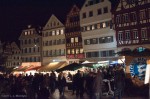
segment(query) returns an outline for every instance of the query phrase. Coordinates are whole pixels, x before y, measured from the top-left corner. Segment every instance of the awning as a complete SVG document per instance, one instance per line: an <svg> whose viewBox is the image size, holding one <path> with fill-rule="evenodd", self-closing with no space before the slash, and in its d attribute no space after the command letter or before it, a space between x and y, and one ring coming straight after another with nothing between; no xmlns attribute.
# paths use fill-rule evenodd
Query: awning
<svg viewBox="0 0 150 99"><path fill-rule="evenodd" d="M22 66L18 68L13 71L22 71L22 72L26 70L29 66Z"/></svg>
<svg viewBox="0 0 150 99"><path fill-rule="evenodd" d="M67 70L73 71L78 69L82 68L82 64L75 63L71 63L73 64L70 64L62 68L57 69L56 71L59 72Z"/></svg>
<svg viewBox="0 0 150 99"><path fill-rule="evenodd" d="M26 70L30 69L28 70L36 68L40 66L41 66L41 62L24 62L20 65L22 66L20 66L16 69L14 69L14 71L18 71L23 72L28 71Z"/></svg>
<svg viewBox="0 0 150 99"><path fill-rule="evenodd" d="M36 71L42 67L43 66L32 66L28 68L24 71L26 72L27 71L33 70L37 70Z"/></svg>
<svg viewBox="0 0 150 99"><path fill-rule="evenodd" d="M47 64L49 65L43 66L39 69L37 70L40 72L46 72L55 70L59 68L61 68L69 64L65 61L61 62L54 62Z"/></svg>

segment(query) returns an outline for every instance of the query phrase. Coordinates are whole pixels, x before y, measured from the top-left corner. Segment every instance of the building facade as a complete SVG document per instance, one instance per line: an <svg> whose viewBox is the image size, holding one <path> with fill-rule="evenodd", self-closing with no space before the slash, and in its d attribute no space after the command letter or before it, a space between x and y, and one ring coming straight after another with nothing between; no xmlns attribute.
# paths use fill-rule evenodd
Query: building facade
<svg viewBox="0 0 150 99"><path fill-rule="evenodd" d="M150 28L150 0L119 0L118 5L112 10L113 16L114 29L116 30L116 38L118 50L120 52L125 52L130 54L125 54L126 70L129 73L134 74L134 67L141 69L141 70L137 70L137 71L143 71L142 73L144 73L145 70L143 70L142 69L145 69L147 64L146 61L150 59L149 55L150 51L150 32L149 34ZM143 76L146 74L142 74L141 75L141 72L136 76ZM142 78L140 77L139 77L140 79ZM132 53L128 53L130 52Z"/></svg>
<svg viewBox="0 0 150 99"><path fill-rule="evenodd" d="M40 63L37 65L41 65L41 36L40 29L35 27L33 27L30 25L28 25L28 28L23 30L22 31L22 32L19 38L20 42L21 56L22 62L22 66L24 63L28 63L26 64L30 65L30 63Z"/></svg>
<svg viewBox="0 0 150 99"><path fill-rule="evenodd" d="M104 66L108 66L111 62L116 61L118 61L118 57L113 53L117 52L116 41L115 32L112 28L112 21L110 9L111 9L111 3L107 0L86 0L80 12L80 23L82 31L83 47L86 56L86 60L93 62L97 62L103 65Z"/></svg>
<svg viewBox="0 0 150 99"><path fill-rule="evenodd" d="M75 4L71 9L67 16L65 27L65 31L66 43L66 56L70 64L71 63L75 63L73 62L79 63L84 57L84 53L82 43L82 39L80 25L80 10Z"/></svg>
<svg viewBox="0 0 150 99"><path fill-rule="evenodd" d="M21 60L21 51L17 44L14 42L11 43L12 53L12 67L16 67L21 66L22 61Z"/></svg>
<svg viewBox="0 0 150 99"><path fill-rule="evenodd" d="M64 29L65 29L64 25L59 21L55 15L52 15L48 21L47 22L43 29L42 36L42 52L43 50L42 57L43 65L46 65L52 62L68 61L66 59L66 54L65 39Z"/></svg>
<svg viewBox="0 0 150 99"><path fill-rule="evenodd" d="M5 59L4 66L8 68L12 67L12 48L10 43L8 42L4 43L3 44L3 57L5 57Z"/></svg>
<svg viewBox="0 0 150 99"><path fill-rule="evenodd" d="M116 31L116 35L117 45L120 49L121 50L125 48L135 49L136 48L141 46L142 47L150 48L149 43L150 45L150 34L148 33L150 30L150 1L148 0L127 0L129 1L124 0L120 0L120 1L117 7L111 12L113 13L114 27Z"/></svg>

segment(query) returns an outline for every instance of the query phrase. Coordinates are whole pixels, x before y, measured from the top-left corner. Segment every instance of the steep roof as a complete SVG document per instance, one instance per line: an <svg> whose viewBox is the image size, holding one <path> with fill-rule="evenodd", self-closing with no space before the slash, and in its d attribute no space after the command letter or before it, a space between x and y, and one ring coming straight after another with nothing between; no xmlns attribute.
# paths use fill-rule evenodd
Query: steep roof
<svg viewBox="0 0 150 99"><path fill-rule="evenodd" d="M64 26L60 20L59 20L53 13L47 22L43 29L46 30L47 29L51 29L60 27L64 27Z"/></svg>

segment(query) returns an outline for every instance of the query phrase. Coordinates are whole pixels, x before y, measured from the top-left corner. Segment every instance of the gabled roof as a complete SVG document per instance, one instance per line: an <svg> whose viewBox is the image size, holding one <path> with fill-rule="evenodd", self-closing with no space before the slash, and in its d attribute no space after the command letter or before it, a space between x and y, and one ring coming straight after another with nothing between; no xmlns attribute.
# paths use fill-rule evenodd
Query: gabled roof
<svg viewBox="0 0 150 99"><path fill-rule="evenodd" d="M65 26L61 23L63 22L59 22L61 21L53 14L51 16L44 27L43 30L49 29L60 28L58 27L63 27Z"/></svg>
<svg viewBox="0 0 150 99"><path fill-rule="evenodd" d="M19 50L20 50L18 46L15 42L12 42L11 45L12 49Z"/></svg>
<svg viewBox="0 0 150 99"><path fill-rule="evenodd" d="M80 11L79 7L76 6L78 5L73 5L73 6L70 11L69 14L71 14L71 13Z"/></svg>
<svg viewBox="0 0 150 99"><path fill-rule="evenodd" d="M28 28L23 30L22 31L21 36L20 34L19 40L27 38L31 38L40 37L39 31L42 31L36 27L29 27L28 25ZM30 30L34 31L33 35L25 35L25 31L32 31Z"/></svg>

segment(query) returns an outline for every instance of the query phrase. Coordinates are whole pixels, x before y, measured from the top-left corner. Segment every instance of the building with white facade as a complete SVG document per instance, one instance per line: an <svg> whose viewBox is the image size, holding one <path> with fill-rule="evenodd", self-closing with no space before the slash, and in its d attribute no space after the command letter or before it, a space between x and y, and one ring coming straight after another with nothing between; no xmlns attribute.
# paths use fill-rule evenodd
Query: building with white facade
<svg viewBox="0 0 150 99"><path fill-rule="evenodd" d="M21 67L22 65L25 66L29 67L32 66L41 66L41 38L40 29L35 27L33 27L30 25L28 25L28 28L23 30L22 31L22 32L19 38L20 42L21 55L22 61Z"/></svg>
<svg viewBox="0 0 150 99"><path fill-rule="evenodd" d="M66 59L66 52L65 37L64 30L65 28L63 24L59 21L55 15L52 15L49 19L45 25L43 29L42 36L42 52L43 50L42 57L43 65L47 65L52 62L68 61Z"/></svg>
<svg viewBox="0 0 150 99"><path fill-rule="evenodd" d="M118 57L113 53L116 53L117 52L116 41L115 32L112 28L112 21L110 9L111 9L111 3L108 1L110 0L86 0L86 1L81 9L80 14L80 24L82 31L83 47L86 56L86 60L93 62L98 62L104 66L108 65L113 62L116 61L118 61Z"/></svg>

